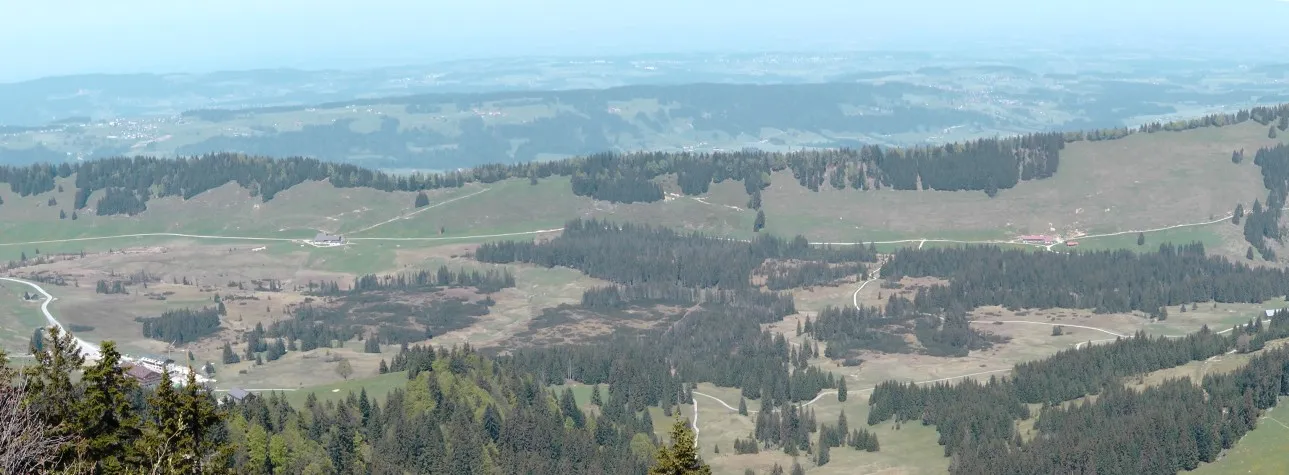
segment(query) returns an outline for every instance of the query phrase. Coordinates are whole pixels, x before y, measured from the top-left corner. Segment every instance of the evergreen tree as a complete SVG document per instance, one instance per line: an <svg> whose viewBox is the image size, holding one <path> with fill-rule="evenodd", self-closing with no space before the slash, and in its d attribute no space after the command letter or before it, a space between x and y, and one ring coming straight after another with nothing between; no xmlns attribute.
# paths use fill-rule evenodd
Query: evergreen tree
<svg viewBox="0 0 1289 475"><path fill-rule="evenodd" d="M1268 134L1268 138L1273 139L1277 138L1276 126L1273 126L1269 128Z"/></svg>
<svg viewBox="0 0 1289 475"><path fill-rule="evenodd" d="M847 400L848 394L845 377L839 378L837 382L837 398L839 402L844 402Z"/></svg>
<svg viewBox="0 0 1289 475"><path fill-rule="evenodd" d="M233 364L237 363L241 361L241 359L233 350L230 343L226 342L223 349L222 360L223 364Z"/></svg>
<svg viewBox="0 0 1289 475"><path fill-rule="evenodd" d="M1240 224L1241 219L1244 215L1244 211L1242 203L1236 205L1234 212L1232 216L1232 224L1236 225Z"/></svg>
<svg viewBox="0 0 1289 475"><path fill-rule="evenodd" d="M826 465L830 460L830 449L829 445L824 443L820 443L818 452L816 460L816 465L821 466Z"/></svg>
<svg viewBox="0 0 1289 475"><path fill-rule="evenodd" d="M127 471L130 466L139 461L133 447L142 434L142 428L131 402L131 394L137 387L137 381L125 375L121 364L121 356L112 341L104 341L101 346L99 361L85 370L82 378L85 386L84 395L78 399L74 409L75 415L73 419L78 430L80 441L77 448L77 455L94 463L98 473L121 473Z"/></svg>
<svg viewBox="0 0 1289 475"><path fill-rule="evenodd" d="M420 208L428 205L429 201L428 196L422 191L417 194L415 198L414 205L415 208Z"/></svg>
<svg viewBox="0 0 1289 475"><path fill-rule="evenodd" d="M738 410L738 414L745 416L749 415L745 398L741 396L739 401Z"/></svg>
<svg viewBox="0 0 1289 475"><path fill-rule="evenodd" d="M1252 246L1249 246L1246 252L1246 256L1245 256L1247 260L1253 260L1254 258L1254 251Z"/></svg>
<svg viewBox="0 0 1289 475"><path fill-rule="evenodd" d="M78 215L76 211L75 210L72 212L71 219L74 221L78 219Z"/></svg>
<svg viewBox="0 0 1289 475"><path fill-rule="evenodd" d="M603 406L603 402L599 386L600 385L596 384L592 386L592 391L590 396L590 400L591 404L598 406Z"/></svg>
<svg viewBox="0 0 1289 475"><path fill-rule="evenodd" d="M165 473L188 473L192 469L185 464L187 458L177 450L178 440L185 433L180 414L181 399L173 386L168 368L163 368L163 376L154 393L148 396L147 400L149 409L143 422L143 436L138 448L145 463L160 469Z"/></svg>
<svg viewBox="0 0 1289 475"><path fill-rule="evenodd" d="M1144 232L1139 232L1137 239L1136 245L1141 246L1145 244L1145 239Z"/></svg>
<svg viewBox="0 0 1289 475"><path fill-rule="evenodd" d="M765 227L766 221L765 215L763 210L758 210L754 223L753 230L754 232L758 232Z"/></svg>
<svg viewBox="0 0 1289 475"><path fill-rule="evenodd" d="M65 210L60 210L59 219L62 220L67 218L67 214L66 214Z"/></svg>
<svg viewBox="0 0 1289 475"><path fill-rule="evenodd" d="M655 457L655 463L649 470L649 475L708 475L712 474L711 467L703 463L697 454L696 439L687 422L683 419L677 418L673 424L670 436L671 440L671 446L664 445L659 448Z"/></svg>
<svg viewBox="0 0 1289 475"><path fill-rule="evenodd" d="M71 378L72 374L80 369L85 361L73 336L56 326L51 326L43 332L41 349L37 349L34 344L31 350L36 364L24 367L27 385L28 403L48 425L56 428L55 433L62 435L69 435L74 415L68 402L78 400L78 395Z"/></svg>
<svg viewBox="0 0 1289 475"><path fill-rule="evenodd" d="M761 193L759 189L754 191L751 195L747 204L747 208L752 209L760 210L762 205Z"/></svg>
<svg viewBox="0 0 1289 475"><path fill-rule="evenodd" d="M805 475L805 470L798 462L794 461L791 470L791 475Z"/></svg>

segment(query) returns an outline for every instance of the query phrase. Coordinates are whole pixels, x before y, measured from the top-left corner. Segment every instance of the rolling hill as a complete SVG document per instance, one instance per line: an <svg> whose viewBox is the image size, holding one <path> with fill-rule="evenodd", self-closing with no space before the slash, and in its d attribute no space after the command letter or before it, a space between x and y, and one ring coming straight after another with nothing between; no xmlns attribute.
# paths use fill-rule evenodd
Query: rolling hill
<svg viewBox="0 0 1289 475"><path fill-rule="evenodd" d="M449 170L486 164L549 160L609 151L730 151L751 148L774 151L879 145L912 146L1045 131L1117 127L1285 101L1273 72L1250 72L1164 61L1148 69L1134 61L1078 59L1084 67L1076 72L1063 71L1057 59L1041 57L1017 63L957 61L925 66L935 59L872 54L821 58L797 56L736 57L707 61L700 58L631 58L572 64L554 61L508 64L503 62L446 66L442 75L414 69L345 74L290 71L233 73L203 77L113 77L98 91L79 86L88 80L69 79L22 86L0 86L0 92L58 119L48 124L20 123L0 129L0 163L19 164L128 155L166 156L229 152L281 157L305 156L387 170ZM112 112L116 104L157 103L157 108L139 107ZM517 86L515 77L563 78ZM602 79L590 84L574 81L577 71ZM393 96L398 90L420 94Z"/></svg>
<svg viewBox="0 0 1289 475"><path fill-rule="evenodd" d="M1192 469L1227 470L1280 463L1247 449L1278 435L1272 410L1282 395L1289 313L1262 312L1281 307L1289 276L1280 256L1280 214L1289 185L1289 149L1283 142L1289 104L1122 128L1036 133L925 146L811 150L600 154L529 163L496 163L448 173L386 173L348 163L217 153L179 159L136 157L0 167L0 260L8 277L0 304L0 345L20 351L41 323L32 313L46 307L81 339L117 342L129 354L166 354L209 369L220 391L247 387L262 397L232 404L227 423L239 467L326 471L328 467L394 467L405 472L517 466L552 474L576 461L616 473L641 473L673 417L696 432L697 451L716 473L765 472L796 465L812 473L1035 473L1063 465L1155 475ZM556 439L575 441L590 458L530 447ZM1155 465L1119 455L1124 449L1162 453ZM23 283L39 283L58 300L32 300ZM311 242L317 232L340 233L345 243ZM1052 235L1053 244L1022 243L1020 234ZM265 410L300 423L263 423ZM1117 405L1152 408L1117 418ZM482 447L477 460L453 448ZM260 456L265 444L277 444L279 455ZM1159 427L1187 437L1158 437Z"/></svg>

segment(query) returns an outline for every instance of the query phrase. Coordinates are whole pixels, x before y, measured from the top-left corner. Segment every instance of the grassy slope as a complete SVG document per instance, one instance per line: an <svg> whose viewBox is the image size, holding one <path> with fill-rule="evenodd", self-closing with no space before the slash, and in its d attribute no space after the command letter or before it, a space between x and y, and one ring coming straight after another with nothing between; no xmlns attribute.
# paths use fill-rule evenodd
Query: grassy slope
<svg viewBox="0 0 1289 475"><path fill-rule="evenodd" d="M818 194L800 187L787 171L775 175L764 197L768 231L784 235L803 234L817 240L843 242L929 238L965 240L1005 239L1027 232L1100 233L1168 226L1220 218L1238 203L1265 197L1257 167L1248 162L1235 166L1228 160L1232 149L1253 150L1274 142L1259 125L1245 125L1133 136L1117 141L1070 143L1063 155L1060 171L1051 179L1023 183L991 199L979 192L893 191L836 191L825 185ZM56 219L73 199L72 180L62 180L64 191L23 198L0 186L0 244L80 237L159 232L286 238L308 237L318 230L337 231L368 238L430 238L447 241L465 236L521 232L555 228L573 217L600 217L657 224L747 238L755 213L743 208L747 199L739 182L718 183L703 197L681 197L651 204L612 204L570 194L566 178L551 178L531 187L524 179L431 192L431 204L461 198L369 230L354 232L411 212L412 193L384 193L368 189L336 189L322 182L295 186L265 204L231 183L185 202L173 197L150 202L148 211L136 217L81 216L78 221ZM1230 255L1244 255L1237 228L1218 224L1149 233L1149 249L1164 240L1184 241L1199 240ZM1136 248L1135 234L1083 240L1088 248ZM120 247L124 242L92 241L96 247ZM4 254L18 254L13 246L1 246ZM675 188L671 178L662 179L668 191ZM52 196L60 204L51 208L45 203ZM367 246L377 253L389 254L379 246ZM79 250L89 244L73 244L67 250Z"/></svg>
<svg viewBox="0 0 1289 475"><path fill-rule="evenodd" d="M0 281L0 348L6 351L11 356L28 353L29 342L33 331L45 322L39 309L40 301L26 301L22 299L24 291L32 292L31 287L6 281Z"/></svg>
<svg viewBox="0 0 1289 475"><path fill-rule="evenodd" d="M1218 460L1210 464L1204 464L1191 473L1198 475L1232 475L1286 473L1289 469L1289 451L1285 450L1286 440L1289 440L1289 417L1285 416L1285 404L1289 402L1288 398L1281 398L1279 406L1268 412L1255 429L1247 434Z"/></svg>

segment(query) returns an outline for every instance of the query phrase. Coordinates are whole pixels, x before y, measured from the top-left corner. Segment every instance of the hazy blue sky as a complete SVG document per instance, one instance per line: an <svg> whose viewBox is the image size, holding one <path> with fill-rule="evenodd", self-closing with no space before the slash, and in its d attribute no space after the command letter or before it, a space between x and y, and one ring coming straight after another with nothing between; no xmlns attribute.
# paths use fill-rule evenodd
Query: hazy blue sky
<svg viewBox="0 0 1289 475"><path fill-rule="evenodd" d="M1241 45L1248 51L1283 46L1289 37L1282 25L1289 24L1289 3L1281 0L789 0L153 0L0 0L0 82L51 75L98 72L188 72L267 67L340 68L429 62L474 57L705 51L783 51L816 49L923 48L963 45L971 40L1009 36L1021 43L1041 46L1192 41Z"/></svg>

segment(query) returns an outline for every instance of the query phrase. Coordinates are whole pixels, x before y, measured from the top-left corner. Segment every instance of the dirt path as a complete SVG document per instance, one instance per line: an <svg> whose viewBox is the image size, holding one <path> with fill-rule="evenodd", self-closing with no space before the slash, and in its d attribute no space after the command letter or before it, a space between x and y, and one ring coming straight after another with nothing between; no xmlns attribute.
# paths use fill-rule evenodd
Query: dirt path
<svg viewBox="0 0 1289 475"><path fill-rule="evenodd" d="M355 234L360 233L400 220L409 218L422 212L460 200L472 197L490 190L492 188L484 188L476 192L446 200L430 205L425 206L382 222L348 233L346 234Z"/></svg>
<svg viewBox="0 0 1289 475"><path fill-rule="evenodd" d="M57 327L65 333L71 334L52 314L49 309L49 304L57 299L37 283L8 277L0 277L1 280L23 284L32 287L44 297L41 309L49 325ZM82 339L73 335L74 340L80 353L84 356L87 362L97 361L101 356L101 347L97 344ZM186 383L186 378L190 368L176 364L165 364L170 373L174 382L181 385ZM202 383L215 381L198 374L194 374L196 380ZM126 361L135 361L135 358L122 354L122 359Z"/></svg>

